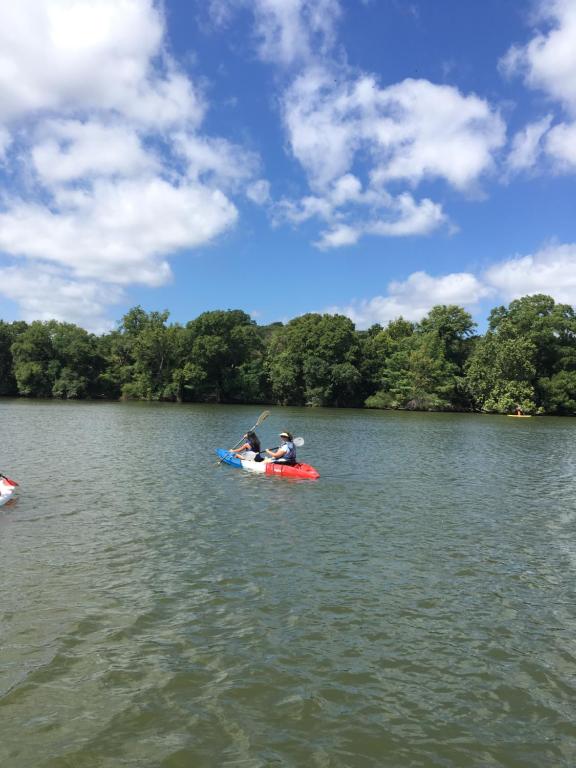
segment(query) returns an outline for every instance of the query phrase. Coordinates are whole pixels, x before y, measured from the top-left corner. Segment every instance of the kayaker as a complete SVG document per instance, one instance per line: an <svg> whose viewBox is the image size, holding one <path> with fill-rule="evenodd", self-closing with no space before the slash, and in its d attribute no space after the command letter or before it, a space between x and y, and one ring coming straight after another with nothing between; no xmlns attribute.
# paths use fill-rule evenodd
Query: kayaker
<svg viewBox="0 0 576 768"><path fill-rule="evenodd" d="M266 449L266 453L271 456L275 463L280 463L293 465L296 464L296 450L291 433L285 431L280 433L281 445L276 449Z"/></svg>
<svg viewBox="0 0 576 768"><path fill-rule="evenodd" d="M250 431L244 435L246 442L238 448L230 449L230 453L242 453L247 452L246 459L254 459L261 451L261 446L259 438L254 431Z"/></svg>
<svg viewBox="0 0 576 768"><path fill-rule="evenodd" d="M516 416L520 416L524 415L521 407L518 403L516 406L515 413Z"/></svg>

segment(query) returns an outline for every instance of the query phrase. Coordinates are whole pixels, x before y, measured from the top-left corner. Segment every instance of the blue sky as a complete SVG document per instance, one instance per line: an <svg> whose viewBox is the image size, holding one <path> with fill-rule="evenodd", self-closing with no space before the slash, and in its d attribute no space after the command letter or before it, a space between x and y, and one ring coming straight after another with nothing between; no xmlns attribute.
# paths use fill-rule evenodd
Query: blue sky
<svg viewBox="0 0 576 768"><path fill-rule="evenodd" d="M170 311L172 321L185 322L207 309L245 308L260 323L285 320L310 310L348 314L361 327L403 316L417 321L437 302L465 305L482 326L489 308L529 293L546 292L563 302L576 303L576 0L482 0L164 0L22 0L0 4L0 318L66 319L98 332L110 329L131 306Z"/></svg>

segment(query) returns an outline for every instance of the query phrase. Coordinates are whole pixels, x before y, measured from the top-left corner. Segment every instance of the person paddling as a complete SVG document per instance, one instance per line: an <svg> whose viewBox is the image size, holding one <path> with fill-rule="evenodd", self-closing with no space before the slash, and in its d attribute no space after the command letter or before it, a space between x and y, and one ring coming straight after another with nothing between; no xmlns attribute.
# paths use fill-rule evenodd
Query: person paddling
<svg viewBox="0 0 576 768"><path fill-rule="evenodd" d="M239 447L234 449L230 449L229 453L235 453L237 454L247 452L247 454L242 458L253 459L261 452L261 446L259 438L254 431L249 431L243 437L247 440Z"/></svg>
<svg viewBox="0 0 576 768"><path fill-rule="evenodd" d="M296 464L296 450L291 433L285 431L280 433L281 445L276 449L266 449L266 453L271 456L275 463L280 463L293 465Z"/></svg>

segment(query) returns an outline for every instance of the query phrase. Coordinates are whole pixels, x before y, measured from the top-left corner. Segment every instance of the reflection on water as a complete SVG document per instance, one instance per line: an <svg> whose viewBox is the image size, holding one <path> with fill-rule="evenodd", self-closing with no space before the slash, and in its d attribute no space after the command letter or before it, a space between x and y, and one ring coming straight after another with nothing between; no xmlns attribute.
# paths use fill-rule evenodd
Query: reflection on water
<svg viewBox="0 0 576 768"><path fill-rule="evenodd" d="M573 420L296 409L275 409L260 430L264 444L272 444L281 427L307 438L300 455L321 471L320 482L290 482L216 466L213 447L233 445L258 416L259 408L0 401L4 437L1 469L22 482L17 503L0 511L1 582L0 765L12 768L78 768L236 766L394 766L573 766L576 758L575 694L576 455Z"/></svg>

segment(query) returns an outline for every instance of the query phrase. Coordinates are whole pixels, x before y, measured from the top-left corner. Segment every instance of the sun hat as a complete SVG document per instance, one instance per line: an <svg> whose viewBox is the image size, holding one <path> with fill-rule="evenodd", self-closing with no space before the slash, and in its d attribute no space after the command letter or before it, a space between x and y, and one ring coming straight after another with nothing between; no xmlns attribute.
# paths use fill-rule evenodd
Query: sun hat
<svg viewBox="0 0 576 768"><path fill-rule="evenodd" d="M282 437L286 437L290 438L291 437L290 433L284 431L278 434L280 435L278 436Z"/></svg>

